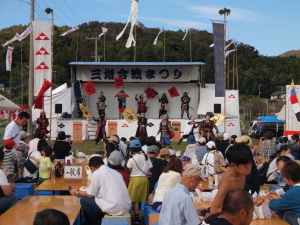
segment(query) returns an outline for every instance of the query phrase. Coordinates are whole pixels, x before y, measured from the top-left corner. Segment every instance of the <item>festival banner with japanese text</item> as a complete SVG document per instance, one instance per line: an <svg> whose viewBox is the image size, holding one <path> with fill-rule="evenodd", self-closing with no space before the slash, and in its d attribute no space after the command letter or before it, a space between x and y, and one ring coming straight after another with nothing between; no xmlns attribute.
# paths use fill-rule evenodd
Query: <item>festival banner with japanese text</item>
<svg viewBox="0 0 300 225"><path fill-rule="evenodd" d="M44 79L51 80L52 71L51 64L52 51L51 46L51 42L52 22L37 21L33 21L32 24L33 29L34 53L34 96L37 96L44 82ZM44 96L50 96L50 89L44 93Z"/></svg>
<svg viewBox="0 0 300 225"><path fill-rule="evenodd" d="M213 23L213 31L214 47L215 77L215 97L224 97L225 95L225 84L224 63L224 24L222 23Z"/></svg>
<svg viewBox="0 0 300 225"><path fill-rule="evenodd" d="M123 78L124 83L128 82L132 83L133 82L182 82L196 81L199 80L200 73L199 70L199 65L180 66L166 65L159 66L155 65L151 65L147 66L143 65L126 65L122 66L118 65L103 65L97 66L93 65L89 66L85 65L76 65L76 79L84 81L107 82L114 82L114 78Z"/></svg>
<svg viewBox="0 0 300 225"><path fill-rule="evenodd" d="M14 49L14 48L9 46L7 49L6 60L6 71L11 71L12 63L12 53Z"/></svg>

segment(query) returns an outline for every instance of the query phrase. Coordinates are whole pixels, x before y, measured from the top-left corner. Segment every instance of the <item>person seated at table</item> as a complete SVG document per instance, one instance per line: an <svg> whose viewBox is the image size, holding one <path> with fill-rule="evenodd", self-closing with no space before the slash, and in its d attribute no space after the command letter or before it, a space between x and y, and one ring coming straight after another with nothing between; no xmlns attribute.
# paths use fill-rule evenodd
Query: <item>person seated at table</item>
<svg viewBox="0 0 300 225"><path fill-rule="evenodd" d="M58 136L57 140L54 144L53 148L54 154L56 158L56 161L61 161L61 162L63 165L65 161L65 157L69 156L72 148L69 142L66 141L66 135L64 131L60 131L58 134Z"/></svg>
<svg viewBox="0 0 300 225"><path fill-rule="evenodd" d="M275 211L277 215L289 224L294 225L300 225L300 193L300 166L298 163L291 161L293 162L287 162L282 169L282 174L285 180L288 185L292 186L281 198L274 195L270 195L269 198L266 198L265 202L269 204L270 209Z"/></svg>
<svg viewBox="0 0 300 225"><path fill-rule="evenodd" d="M273 133L270 131L266 131L263 136L263 137L260 138L259 146L260 154L263 158L270 159L270 156L274 154L276 150L276 143L274 139L273 141Z"/></svg>
<svg viewBox="0 0 300 225"><path fill-rule="evenodd" d="M115 151L111 152L109 156L107 162L108 160L107 166L115 170L121 174L126 185L127 188L129 184L129 174L127 170L126 170L124 166L122 166L123 161L124 161L122 153L120 151L114 150Z"/></svg>
<svg viewBox="0 0 300 225"><path fill-rule="evenodd" d="M280 147L280 150L277 150L274 154L270 156L270 160L272 160L269 165L269 167L266 175L268 179L267 180L267 184L276 184L278 183L275 178L278 170L277 165L277 159L281 156L286 156L293 160L295 159L293 155L290 154L291 151L289 147L290 146L284 145Z"/></svg>
<svg viewBox="0 0 300 225"><path fill-rule="evenodd" d="M201 222L199 218L197 210L194 207L193 201L191 197L189 192L194 191L198 185L201 180L207 180L201 176L201 172L197 165L187 164L183 169L181 182L176 184L176 186L167 191L164 196L162 205L162 209L160 214L160 218L159 225L199 225Z"/></svg>
<svg viewBox="0 0 300 225"><path fill-rule="evenodd" d="M159 152L159 157L163 160L168 161L169 160L170 152L168 148L162 148Z"/></svg>
<svg viewBox="0 0 300 225"><path fill-rule="evenodd" d="M201 137L196 144L197 145L196 150L196 154L199 164L202 161L204 156L208 151L206 144L206 138L202 137Z"/></svg>
<svg viewBox="0 0 300 225"><path fill-rule="evenodd" d="M205 220L206 223L210 225L249 225L252 221L254 208L252 196L246 191L241 189L233 189L227 193L224 199L222 210L222 211L223 212L212 215Z"/></svg>
<svg viewBox="0 0 300 225"><path fill-rule="evenodd" d="M211 141L210 141L206 144L208 151L203 157L202 164L208 166L208 172L209 176L213 176L215 172L214 165L215 167L215 163L217 163L215 159L216 155L215 155L216 153L219 154L220 158L221 159L219 160L224 162L224 158L221 152L216 149L216 145L215 142ZM220 163L222 163L221 161Z"/></svg>
<svg viewBox="0 0 300 225"><path fill-rule="evenodd" d="M16 189L16 185L12 183L8 183L8 181L5 173L7 172L8 168L9 167L5 167L3 172L1 169L0 172L0 214L4 213L6 211L10 208L17 203L17 197L15 193L14 192L15 187ZM2 151L0 151L0 167L1 167L4 161L4 152Z"/></svg>
<svg viewBox="0 0 300 225"><path fill-rule="evenodd" d="M157 188L156 188L153 200L153 206L152 208L157 211L161 206L162 204L165 193L172 188L178 183L180 183L181 179L181 174L183 169L182 167L182 163L180 159L176 157L171 157L166 167L163 171L159 178Z"/></svg>
<svg viewBox="0 0 300 225"><path fill-rule="evenodd" d="M39 163L39 178L38 183L39 185L50 178L53 179L55 179L55 175L53 169L52 170L53 165L50 158L53 152L52 148L49 146L43 146L42 149L43 149L42 153L43 157L39 159L37 159L33 156L31 156L29 157Z"/></svg>
<svg viewBox="0 0 300 225"><path fill-rule="evenodd" d="M91 183L87 190L88 191L83 191L75 189L70 190L70 195L78 195L83 196L80 201L84 213L86 217L85 225L100 225L105 212L106 213L113 216L119 216L124 215L128 213L131 207L131 203L127 188L123 179L122 175L118 172L106 166L101 158L102 157L92 157L89 161L89 166L93 174L92 175Z"/></svg>
<svg viewBox="0 0 300 225"><path fill-rule="evenodd" d="M41 158L42 158L42 154L43 148L41 147L45 147L49 145L47 143L45 140L41 140L38 142L37 151L34 151L28 155L28 159L37 167L37 170L33 173L31 174L24 166L24 169L23 176L26 181L32 183L38 183L38 181L39 163L35 160L30 158L31 156L38 160Z"/></svg>
<svg viewBox="0 0 300 225"><path fill-rule="evenodd" d="M276 159L277 167L278 170L281 174L282 177L282 169L284 165L288 162L292 161L291 158L290 158L286 156L281 156ZM279 189L278 189L274 191L269 192L269 194L281 197L284 195L286 191L290 189L290 186L286 183L286 184L283 188Z"/></svg>
<svg viewBox="0 0 300 225"><path fill-rule="evenodd" d="M64 212L59 211L55 209L46 209L36 213L34 220L33 225L70 225L70 222L67 216Z"/></svg>
<svg viewBox="0 0 300 225"><path fill-rule="evenodd" d="M234 144L227 150L226 155L227 161L228 159L229 168L222 178L220 182L218 187L218 191L211 205L210 212L211 214L220 213L222 212L222 207L225 195L231 190L238 188L243 190L245 185L246 180L246 176L250 174L252 165L253 156L252 152L250 148L247 144L243 143Z"/></svg>

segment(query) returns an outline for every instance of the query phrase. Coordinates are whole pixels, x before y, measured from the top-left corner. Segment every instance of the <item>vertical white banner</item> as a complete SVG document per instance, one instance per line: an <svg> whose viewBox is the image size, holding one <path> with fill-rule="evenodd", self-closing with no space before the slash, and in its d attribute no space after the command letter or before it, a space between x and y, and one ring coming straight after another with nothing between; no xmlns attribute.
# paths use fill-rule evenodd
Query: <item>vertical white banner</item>
<svg viewBox="0 0 300 225"><path fill-rule="evenodd" d="M12 53L14 49L14 48L9 46L7 49L6 60L6 71L11 71L12 63Z"/></svg>
<svg viewBox="0 0 300 225"><path fill-rule="evenodd" d="M52 22L34 21L32 23L33 32L34 46L34 96L37 96L44 82L44 79L51 81L51 72L52 74L51 61L52 53L51 46L51 42ZM50 89L45 92L44 96L50 96Z"/></svg>

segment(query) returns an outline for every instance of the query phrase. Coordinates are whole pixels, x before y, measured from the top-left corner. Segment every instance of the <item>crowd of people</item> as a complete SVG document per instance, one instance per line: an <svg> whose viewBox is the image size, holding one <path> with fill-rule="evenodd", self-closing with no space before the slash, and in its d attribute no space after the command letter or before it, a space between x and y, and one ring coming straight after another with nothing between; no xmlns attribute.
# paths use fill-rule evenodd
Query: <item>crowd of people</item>
<svg viewBox="0 0 300 225"><path fill-rule="evenodd" d="M290 139L283 137L275 142L272 132L266 132L258 145L253 147L251 138L247 136L239 137L225 133L210 138L202 137L197 140L190 140L182 157L175 154L172 150L165 148L153 136L147 137L137 135L128 141L125 137L120 138L117 134L104 140L105 152L96 152L103 157L93 157L89 159L89 167L91 174L90 184L86 190L71 189L69 194L81 197L80 202L86 218L85 224L94 225L100 224L105 214L116 216L124 215L132 211L132 218L133 224L142 224L141 215L141 203L145 202L161 215L159 224L190 225L196 224L247 225L251 223L253 216L254 206L258 207L264 203L268 205L278 216L288 223L294 225L300 225L300 192L300 165L293 160L299 160L299 134L294 134ZM43 133L36 133L33 139L27 144L27 134L20 131L19 126L25 125L30 116L25 112L21 112L16 120L11 122L6 128L4 139L4 149L0 153L0 213L4 213L18 201L14 191L16 182L30 182L39 184L56 177L54 166L59 163L64 164L65 158L72 153L72 145L64 132L59 132L56 142L52 146ZM218 185L218 191L211 204L210 208L195 209L190 193L195 191L203 181L211 180L216 173L224 173ZM59 211L49 209L37 213L34 224L38 225L47 218L57 224L68 224L68 218ZM263 174L265 178L265 183L274 184L280 184L282 188L271 192L266 196L251 197L255 193L259 193L262 183ZM257 152L267 161L264 165L265 175L258 169L260 162L253 158ZM201 166L205 166L207 170L207 176L200 170ZM60 215L61 221L55 219Z"/></svg>

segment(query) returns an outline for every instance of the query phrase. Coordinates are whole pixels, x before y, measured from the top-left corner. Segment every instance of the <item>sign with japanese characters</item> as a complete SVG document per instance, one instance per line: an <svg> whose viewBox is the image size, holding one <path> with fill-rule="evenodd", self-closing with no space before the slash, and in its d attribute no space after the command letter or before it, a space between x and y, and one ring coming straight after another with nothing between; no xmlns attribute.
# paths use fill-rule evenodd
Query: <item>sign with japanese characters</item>
<svg viewBox="0 0 300 225"><path fill-rule="evenodd" d="M215 74L215 97L224 97L225 95L225 85L224 64L224 24L222 23L213 23L213 28L214 48L214 54Z"/></svg>
<svg viewBox="0 0 300 225"><path fill-rule="evenodd" d="M82 166L65 166L64 174L64 178L67 179L82 179Z"/></svg>
<svg viewBox="0 0 300 225"><path fill-rule="evenodd" d="M168 65L164 66L149 66L141 65L131 66L127 65L121 66L104 65L96 66L76 66L76 80L103 82L114 82L114 78L123 78L124 83L129 82L188 82L193 80L195 81L199 80L200 73L199 70L199 66L195 65L189 66L173 66Z"/></svg>

